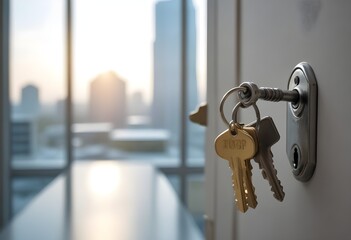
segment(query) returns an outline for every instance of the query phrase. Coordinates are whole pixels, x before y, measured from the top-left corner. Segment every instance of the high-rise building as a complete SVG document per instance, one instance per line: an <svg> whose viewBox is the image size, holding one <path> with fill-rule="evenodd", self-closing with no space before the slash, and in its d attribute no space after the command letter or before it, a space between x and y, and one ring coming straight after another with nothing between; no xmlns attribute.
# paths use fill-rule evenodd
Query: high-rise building
<svg viewBox="0 0 351 240"><path fill-rule="evenodd" d="M148 108L147 104L146 104L143 96L143 92L139 91L136 91L130 96L129 101L129 115L147 115L148 113Z"/></svg>
<svg viewBox="0 0 351 240"><path fill-rule="evenodd" d="M66 106L67 102L66 98L64 99L60 99L56 101L56 108L57 116L62 116L63 118L66 114Z"/></svg>
<svg viewBox="0 0 351 240"><path fill-rule="evenodd" d="M89 101L90 118L92 122L108 122L113 123L116 128L123 128L126 123L126 113L127 115L126 106L126 84L124 80L114 73L115 72L110 71L110 72L105 73L98 76L91 82L90 87L90 96Z"/></svg>
<svg viewBox="0 0 351 240"><path fill-rule="evenodd" d="M37 135L37 121L35 120L35 116L31 116L27 114L14 114L11 120L11 155L13 159L17 159L28 160L33 158L37 152L38 148Z"/></svg>
<svg viewBox="0 0 351 240"><path fill-rule="evenodd" d="M40 112L40 107L39 92L38 88L34 85L33 84L29 84L25 86L24 86L21 91L20 111L21 115L22 114L30 116L37 116Z"/></svg>
<svg viewBox="0 0 351 240"><path fill-rule="evenodd" d="M198 93L196 73L196 36L195 9L191 0L187 1L187 29L186 40L187 46L186 50L187 78L187 93L181 92L181 39L182 35L181 20L181 1L177 0L171 0L169 1L161 1L156 3L155 10L155 31L154 54L154 90L153 97L152 120L153 126L159 128L169 129L173 143L178 143L180 126L180 118L181 100L186 94L187 104L186 110L189 113L194 110L198 101Z"/></svg>

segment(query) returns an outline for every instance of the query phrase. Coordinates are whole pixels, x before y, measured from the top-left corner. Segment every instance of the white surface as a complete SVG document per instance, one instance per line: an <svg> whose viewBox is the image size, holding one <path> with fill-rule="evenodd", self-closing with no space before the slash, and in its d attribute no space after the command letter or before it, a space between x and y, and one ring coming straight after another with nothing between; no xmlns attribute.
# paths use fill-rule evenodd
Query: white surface
<svg viewBox="0 0 351 240"><path fill-rule="evenodd" d="M158 173L151 165L141 164L124 163L116 161L101 161L75 162L72 170L71 181L67 182L68 176L63 174L56 179L21 212L0 235L0 240L36 240L40 239L51 240L71 239L78 240L107 240L111 239L130 240L136 239L147 240L199 240L203 239L201 234L190 214L186 212L173 189L163 174ZM69 189L73 190L71 195Z"/></svg>
<svg viewBox="0 0 351 240"><path fill-rule="evenodd" d="M208 100L208 119L206 157L205 181L206 189L206 213L210 219L214 220L214 239L231 239L233 234L234 218L233 204L234 200L231 184L231 172L227 161L221 159L214 153L214 139L225 127L219 116L219 102L225 92L236 85L236 79L237 71L235 62L237 53L235 46L236 40L235 35L237 23L233 14L236 10L236 6L235 1L219 0L214 1L208 1L208 67L208 88L207 96ZM233 98L230 98L225 105L226 112L230 111L234 103Z"/></svg>
<svg viewBox="0 0 351 240"><path fill-rule="evenodd" d="M311 64L316 74L318 85L317 168L314 176L307 184L296 181L292 174L285 151L286 127L286 103L268 103L260 102L261 116L269 115L273 117L281 136L281 140L273 148L275 164L286 194L284 202L280 203L273 198L267 182L263 179L256 163L253 173L253 179L258 199L258 207L245 214L238 214L238 222L236 234L238 240L253 239L283 239L287 240L304 239L350 239L351 213L350 201L351 193L348 189L351 181L351 163L350 159L351 151L350 145L351 137L348 126L351 121L351 111L349 105L351 101L350 91L351 87L350 75L351 61L351 14L351 1L320 1L316 0L270 1L247 0L242 2L242 76L241 81L253 81L260 86L276 87L286 89L288 78L294 66L301 61L306 61ZM244 122L250 122L254 117L251 110L245 110L243 116Z"/></svg>

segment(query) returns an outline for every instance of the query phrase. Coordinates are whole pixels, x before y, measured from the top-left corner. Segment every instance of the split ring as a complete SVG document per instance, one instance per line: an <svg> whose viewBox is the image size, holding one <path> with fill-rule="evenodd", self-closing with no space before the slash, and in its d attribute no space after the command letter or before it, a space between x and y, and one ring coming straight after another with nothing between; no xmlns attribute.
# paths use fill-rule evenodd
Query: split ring
<svg viewBox="0 0 351 240"><path fill-rule="evenodd" d="M247 106L246 106L241 102L240 102L233 108L232 115L232 120L235 124L237 121L237 114L240 107L243 108L247 108ZM257 103L254 103L250 105L253 106L253 107L255 111L257 120L256 121L256 127L257 131L259 129L260 121L260 113L258 108L256 104Z"/></svg>
<svg viewBox="0 0 351 240"><path fill-rule="evenodd" d="M227 121L227 120L224 114L223 110L224 104L229 95L235 92L236 91L244 91L247 89L244 87L235 87L231 89L225 93L221 100L220 105L220 111L221 117L224 123L228 126L231 124Z"/></svg>

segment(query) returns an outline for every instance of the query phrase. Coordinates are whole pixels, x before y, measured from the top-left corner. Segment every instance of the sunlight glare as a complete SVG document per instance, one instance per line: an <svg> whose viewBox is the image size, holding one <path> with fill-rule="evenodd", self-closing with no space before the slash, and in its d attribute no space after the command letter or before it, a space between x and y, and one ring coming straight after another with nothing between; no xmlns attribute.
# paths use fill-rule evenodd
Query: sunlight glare
<svg viewBox="0 0 351 240"><path fill-rule="evenodd" d="M105 198L115 194L117 190L120 183L120 170L116 164L112 163L94 163L91 167L88 174L88 185L89 189L94 195Z"/></svg>

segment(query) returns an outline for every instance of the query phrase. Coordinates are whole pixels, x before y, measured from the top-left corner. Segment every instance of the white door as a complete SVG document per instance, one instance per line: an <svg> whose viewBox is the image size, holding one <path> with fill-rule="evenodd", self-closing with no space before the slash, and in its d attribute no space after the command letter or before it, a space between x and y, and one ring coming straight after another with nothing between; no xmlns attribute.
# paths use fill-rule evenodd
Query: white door
<svg viewBox="0 0 351 240"><path fill-rule="evenodd" d="M255 186L258 203L258 207L243 214L233 209L233 200L229 170L226 162L215 157L213 150L208 147L206 176L208 182L213 181L208 187L207 196L209 200L207 207L207 213L214 223L214 239L237 239L242 240L251 239L282 239L286 240L307 239L351 239L351 191L349 190L351 181L351 131L349 127L351 120L351 1L341 0L336 1L302 0L247 0L238 2L234 0L217 0L209 5L209 65L209 82L212 78L217 80L209 83L209 109L210 114L208 137L213 139L215 132L219 133L226 127L212 115L218 114L217 105L220 98L225 92L225 88L232 87L243 81L253 81L259 86L286 89L289 77L295 65L303 61L310 63L316 75L318 86L317 135L317 165L314 176L307 184L297 181L292 174L286 153L286 102L277 103L257 101L262 116L269 115L273 118L281 136L280 141L272 147L276 169L286 194L283 202L279 202L274 199L267 181L263 179L257 165L253 168L253 182ZM255 119L252 110L244 110L240 121L247 123ZM216 40L211 40L211 27L216 30Z"/></svg>

